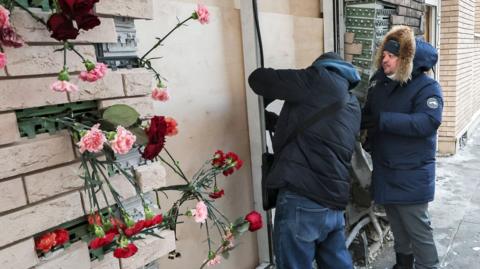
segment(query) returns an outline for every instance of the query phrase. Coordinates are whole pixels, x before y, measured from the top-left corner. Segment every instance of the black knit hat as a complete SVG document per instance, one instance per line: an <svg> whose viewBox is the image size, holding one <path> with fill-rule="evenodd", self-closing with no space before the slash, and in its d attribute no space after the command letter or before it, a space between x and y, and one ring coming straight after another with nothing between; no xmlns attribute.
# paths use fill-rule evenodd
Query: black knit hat
<svg viewBox="0 0 480 269"><path fill-rule="evenodd" d="M387 51L397 56L399 56L400 52L400 43L395 40L391 39L387 41L384 46L384 51Z"/></svg>

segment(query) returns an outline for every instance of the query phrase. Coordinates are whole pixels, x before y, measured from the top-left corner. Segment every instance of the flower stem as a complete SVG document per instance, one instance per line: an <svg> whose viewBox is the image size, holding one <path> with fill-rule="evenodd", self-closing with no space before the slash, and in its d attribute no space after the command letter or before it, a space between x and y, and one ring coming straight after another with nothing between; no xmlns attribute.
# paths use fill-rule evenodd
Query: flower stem
<svg viewBox="0 0 480 269"><path fill-rule="evenodd" d="M191 16L179 23L172 29L162 38L148 51L141 57L139 61L142 62L144 61L145 57L158 47L165 39L177 29L191 19L192 19L192 16Z"/></svg>
<svg viewBox="0 0 480 269"><path fill-rule="evenodd" d="M71 50L79 56L82 60L82 62L85 62L86 60L82 54L75 49L73 45L68 42L65 42L66 46L69 50Z"/></svg>

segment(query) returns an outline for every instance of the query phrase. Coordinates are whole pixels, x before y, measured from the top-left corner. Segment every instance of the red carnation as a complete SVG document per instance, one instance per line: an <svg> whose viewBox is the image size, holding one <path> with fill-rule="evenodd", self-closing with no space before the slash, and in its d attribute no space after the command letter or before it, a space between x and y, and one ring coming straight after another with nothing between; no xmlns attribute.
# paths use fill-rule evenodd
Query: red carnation
<svg viewBox="0 0 480 269"><path fill-rule="evenodd" d="M5 45L3 46L18 48L23 46L24 45L24 41L21 36L17 34L11 26L6 26L8 27L1 28L0 31L0 44Z"/></svg>
<svg viewBox="0 0 480 269"><path fill-rule="evenodd" d="M222 197L224 194L224 189L221 189L209 194L209 197L213 199L217 199Z"/></svg>
<svg viewBox="0 0 480 269"><path fill-rule="evenodd" d="M59 13L51 15L47 22L48 29L52 32L51 37L55 39L60 41L64 41L68 39L74 39L78 36L79 32L74 26L72 21L66 15Z"/></svg>
<svg viewBox="0 0 480 269"><path fill-rule="evenodd" d="M98 2L100 0L59 0L58 2L61 9L63 13L72 17L83 15L91 12L94 6L94 4Z"/></svg>
<svg viewBox="0 0 480 269"><path fill-rule="evenodd" d="M165 117L161 116L155 116L151 119L149 128L145 130L148 137L148 142L142 154L143 159L152 160L160 153L164 146L165 141L165 137L167 130L167 124L165 120Z"/></svg>
<svg viewBox="0 0 480 269"><path fill-rule="evenodd" d="M55 231L54 232L56 236L55 239L56 245L62 245L68 242L70 237L69 232L65 229L58 229Z"/></svg>
<svg viewBox="0 0 480 269"><path fill-rule="evenodd" d="M99 25L100 25L100 21L98 17L90 13L80 16L76 16L75 18L78 28L85 30L89 30Z"/></svg>
<svg viewBox="0 0 480 269"><path fill-rule="evenodd" d="M144 225L144 226L148 228L161 223L163 222L163 218L162 214L159 214L148 220L145 220Z"/></svg>
<svg viewBox="0 0 480 269"><path fill-rule="evenodd" d="M124 232L127 237L130 237L134 235L139 233L145 226L145 221L143 220L141 220L137 222L132 226L125 229Z"/></svg>
<svg viewBox="0 0 480 269"><path fill-rule="evenodd" d="M127 258L133 256L138 250L138 249L133 243L129 243L126 247L120 248L118 248L114 250L114 257L119 258Z"/></svg>
<svg viewBox="0 0 480 269"><path fill-rule="evenodd" d="M213 166L218 168L223 166L225 159L225 157L223 151L219 150L217 150L214 154L213 161L212 159L212 164Z"/></svg>
<svg viewBox="0 0 480 269"><path fill-rule="evenodd" d="M89 245L90 248L92 249L96 249L104 246L109 244L113 241L115 237L115 233L108 233L103 237L97 237L92 240Z"/></svg>
<svg viewBox="0 0 480 269"><path fill-rule="evenodd" d="M223 171L223 174L226 176L232 175L236 168L237 171L238 170L242 167L243 163L243 162L238 156L238 155L233 152L228 152L225 156L224 163L226 170Z"/></svg>
<svg viewBox="0 0 480 269"><path fill-rule="evenodd" d="M262 228L263 226L262 218L261 214L256 211L252 211L252 212L246 215L245 220L249 222L250 223L249 227L249 231L253 232Z"/></svg>
<svg viewBox="0 0 480 269"><path fill-rule="evenodd" d="M51 248L55 246L56 242L56 234L54 233L49 233L51 232L43 234L40 238L39 238L36 240L35 245L36 249L39 250L40 250L45 253L49 251L50 251Z"/></svg>

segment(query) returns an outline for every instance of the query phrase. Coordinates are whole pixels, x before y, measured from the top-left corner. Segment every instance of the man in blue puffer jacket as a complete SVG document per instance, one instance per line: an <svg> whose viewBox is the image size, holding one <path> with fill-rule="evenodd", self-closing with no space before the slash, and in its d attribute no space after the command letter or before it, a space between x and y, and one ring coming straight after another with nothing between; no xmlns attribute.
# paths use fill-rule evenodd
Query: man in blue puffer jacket
<svg viewBox="0 0 480 269"><path fill-rule="evenodd" d="M360 77L354 66L344 61L334 53L327 53L320 56L309 68L296 70L277 70L269 68L259 68L250 75L249 83L254 92L268 99L279 99L285 101L276 124L273 142L276 164L266 180L269 188L280 189L277 199L274 226L274 246L277 269L310 269L315 258L319 268L352 269L352 261L345 244L345 229L344 210L348 202L350 186L349 168L352 155L356 142L356 136L360 130L361 112L359 102L349 91L360 81ZM281 146L298 126L317 112L341 99L346 104L335 113L320 120L307 128L280 151Z"/></svg>
<svg viewBox="0 0 480 269"><path fill-rule="evenodd" d="M377 71L372 78L367 100L362 117L362 129L368 129L367 142L373 160L372 188L375 202L385 206L386 211L395 240L395 247L397 262L394 269L425 268L437 268L439 263L428 212L428 203L434 200L435 178L435 161L437 130L440 126L443 106L442 92L439 84L425 73L436 64L438 56L435 48L425 42L415 38L411 28L404 26L396 26L385 37L377 52Z"/></svg>

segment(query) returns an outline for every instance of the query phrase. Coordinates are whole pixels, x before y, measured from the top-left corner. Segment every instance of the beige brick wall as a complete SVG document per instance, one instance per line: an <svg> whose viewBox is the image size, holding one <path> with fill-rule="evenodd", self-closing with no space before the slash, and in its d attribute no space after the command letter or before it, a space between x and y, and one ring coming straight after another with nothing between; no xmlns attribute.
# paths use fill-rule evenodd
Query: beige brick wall
<svg viewBox="0 0 480 269"><path fill-rule="evenodd" d="M0 113L0 145L3 145L11 143L16 142L20 139L19 128L18 130L17 119L15 113L10 112L8 113Z"/></svg>
<svg viewBox="0 0 480 269"><path fill-rule="evenodd" d="M29 239L19 242L13 245L7 247L0 250L0 268L5 269L19 269L30 268L38 263L38 259L35 250L34 242L33 238L29 238Z"/></svg>
<svg viewBox="0 0 480 269"><path fill-rule="evenodd" d="M478 61L480 54L477 47L475 37L475 27L476 23L475 19L477 6L474 1L461 0L457 1L443 0L442 2L441 26L440 69L440 82L442 86L444 95L445 103L442 125L439 132L439 151L442 153L454 153L457 147L456 142L472 121L474 116L479 111L480 100L478 96L480 92L476 82L475 77L479 72Z"/></svg>
<svg viewBox="0 0 480 269"><path fill-rule="evenodd" d="M82 189L84 181L80 176L79 161L74 153L75 149L70 136L65 130L52 135L47 134L37 135L34 139L20 138L15 110L89 100L107 100L108 104L127 103L137 107L145 116L154 115L153 102L149 96L153 87L153 75L143 69L111 71L102 79L94 83L87 83L79 80L78 73L84 69L81 59L72 52L68 52L68 66L71 73L71 82L79 86L80 92L67 94L50 91L50 86L63 66L63 53L53 51L61 47L42 25L35 21L24 11L17 9L12 12L12 23L16 31L24 37L27 45L18 49L4 48L8 58L7 68L0 70L0 159L0 224L4 229L0 230L0 269L56 269L61 268L84 269L120 269L120 262L109 253L104 260L91 262L86 242L75 242L71 247L39 260L35 250L33 237L39 234L82 216L89 212L88 198L82 199ZM120 14L132 17L149 18L152 12L152 0L105 1L98 5L98 10L109 16L100 17L101 25L93 30L81 33L75 43L76 48L88 59L97 60L93 43L108 43L117 41L117 35L112 15ZM145 247L149 245L156 248L151 250L141 250L144 256L134 262L141 267L153 257L157 258L175 248L175 239L167 231L164 235L170 240L157 240L149 243L141 242ZM152 167L141 167L143 187L149 190L165 183L165 169L157 164ZM132 197L135 193L133 187L122 176L114 176L110 180L124 198ZM45 18L49 13L35 9L31 10L39 16ZM108 195L110 204L114 203L112 196ZM163 175L158 181L155 177ZM102 207L107 204L103 200Z"/></svg>

